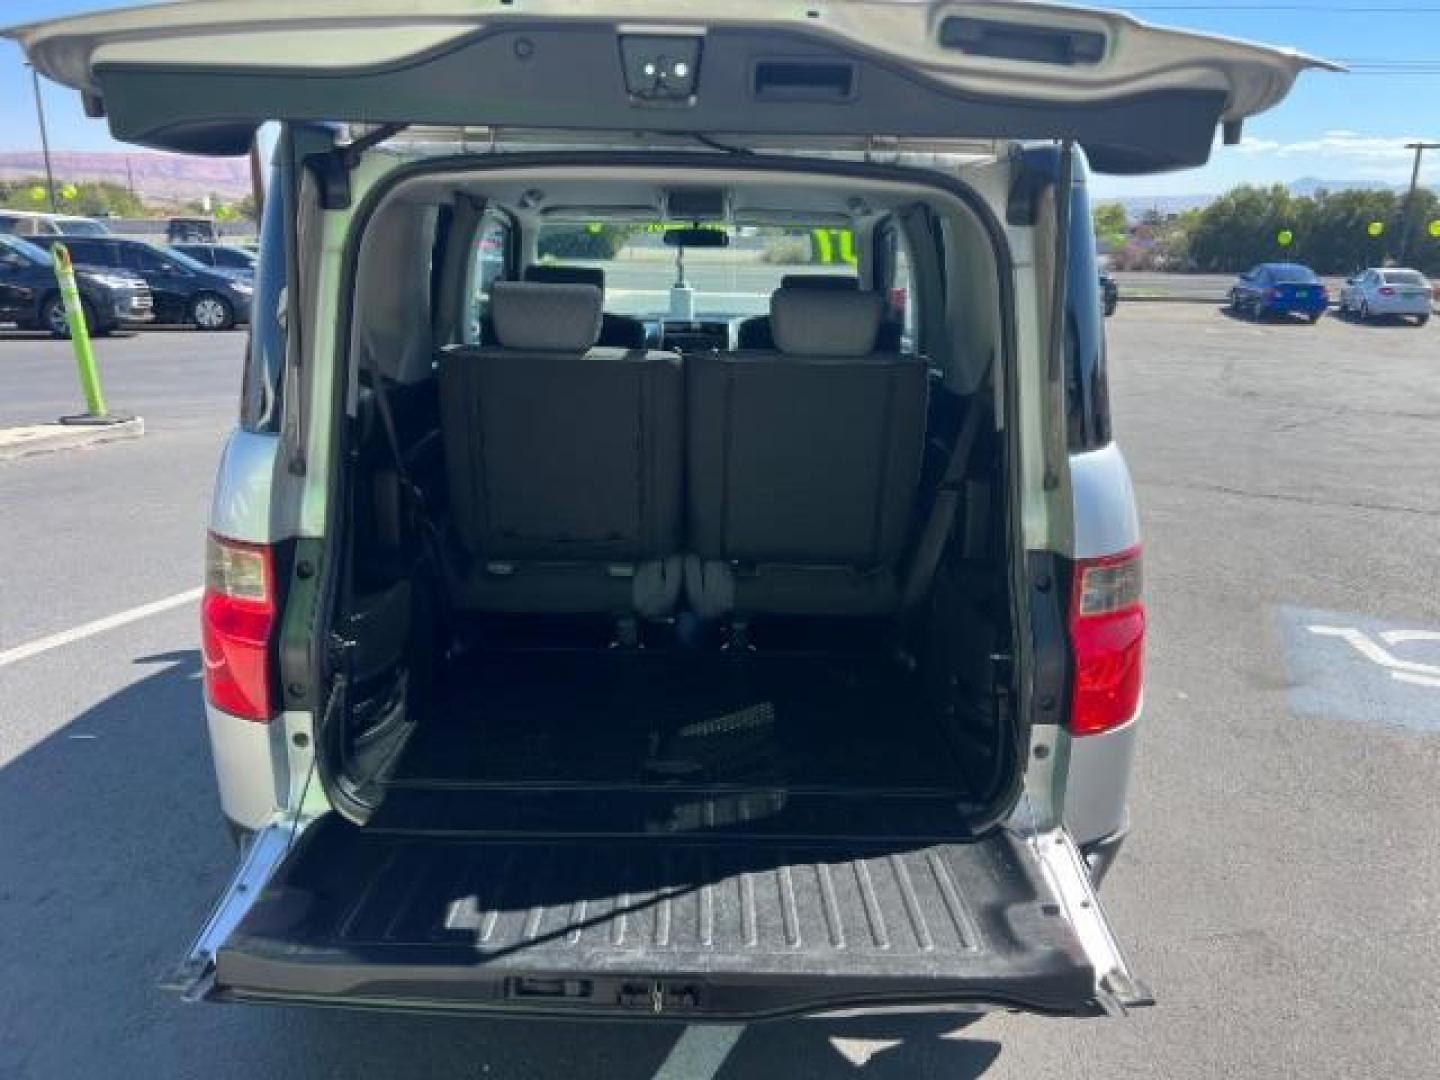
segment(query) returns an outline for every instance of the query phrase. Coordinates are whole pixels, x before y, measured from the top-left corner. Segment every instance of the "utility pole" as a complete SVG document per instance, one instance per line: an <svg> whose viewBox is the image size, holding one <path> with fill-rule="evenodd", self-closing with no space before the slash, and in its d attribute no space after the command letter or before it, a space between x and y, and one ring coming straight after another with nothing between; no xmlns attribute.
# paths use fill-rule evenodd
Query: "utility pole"
<svg viewBox="0 0 1440 1080"><path fill-rule="evenodd" d="M38 72L33 66L27 64L31 69L33 93L40 133L47 181L48 200L52 214L58 212L57 200L44 111Z"/></svg>
<svg viewBox="0 0 1440 1080"><path fill-rule="evenodd" d="M1405 149L1414 151L1415 156L1410 185L1403 212L1399 245L1398 261L1402 266L1405 262L1411 230L1414 204L1418 189L1418 185L1423 155L1426 150L1440 150L1440 142L1414 142L1406 144Z"/></svg>

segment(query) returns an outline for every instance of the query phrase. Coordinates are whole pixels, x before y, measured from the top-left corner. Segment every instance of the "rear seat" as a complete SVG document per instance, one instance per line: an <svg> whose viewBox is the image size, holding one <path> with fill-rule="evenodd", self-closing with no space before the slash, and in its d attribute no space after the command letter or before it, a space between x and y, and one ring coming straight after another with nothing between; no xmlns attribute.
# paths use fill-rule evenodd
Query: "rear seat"
<svg viewBox="0 0 1440 1080"><path fill-rule="evenodd" d="M778 352L741 352L687 357L688 536L685 578L689 604L699 614L880 615L898 611L901 600L899 564L910 525L922 460L928 400L928 371L923 358L875 351L885 303L877 292L783 287L771 297L771 321Z"/></svg>
<svg viewBox="0 0 1440 1080"><path fill-rule="evenodd" d="M661 617L675 607L681 583L683 375L679 356L668 353L593 347L601 328L602 293L596 286L502 282L492 285L490 304L497 346L451 346L440 357L441 419L454 530L469 557L455 573L457 607L502 612L590 612Z"/></svg>

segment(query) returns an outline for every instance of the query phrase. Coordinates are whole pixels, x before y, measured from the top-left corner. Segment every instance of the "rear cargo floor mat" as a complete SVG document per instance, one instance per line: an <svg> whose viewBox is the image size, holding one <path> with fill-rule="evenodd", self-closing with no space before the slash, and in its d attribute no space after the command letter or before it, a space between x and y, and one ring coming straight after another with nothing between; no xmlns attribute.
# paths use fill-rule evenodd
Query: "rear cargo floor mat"
<svg viewBox="0 0 1440 1080"><path fill-rule="evenodd" d="M749 660L631 655L549 655L470 658L459 661L434 719L423 723L394 780L402 786L429 782L610 784L642 786L673 784L853 788L954 788L957 772L953 753L937 725L923 713L903 673L884 663L813 659Z"/></svg>

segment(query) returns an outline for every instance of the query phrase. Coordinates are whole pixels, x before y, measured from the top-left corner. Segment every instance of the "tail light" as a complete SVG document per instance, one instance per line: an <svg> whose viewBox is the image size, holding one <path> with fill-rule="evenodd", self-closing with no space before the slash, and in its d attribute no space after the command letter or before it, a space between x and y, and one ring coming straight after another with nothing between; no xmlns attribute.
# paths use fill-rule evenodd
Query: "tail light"
<svg viewBox="0 0 1440 1080"><path fill-rule="evenodd" d="M1379 296L1392 297L1396 294L1396 290L1392 287L1386 286L1378 289Z"/></svg>
<svg viewBox="0 0 1440 1080"><path fill-rule="evenodd" d="M211 534L207 539L205 587L202 602L202 639L205 693L210 703L223 712L263 723L272 719L274 673L271 648L277 610L272 552L269 547L228 540Z"/></svg>
<svg viewBox="0 0 1440 1080"><path fill-rule="evenodd" d="M1135 716L1141 699L1146 615L1142 599L1142 556L1138 546L1117 556L1076 562L1071 604L1070 625L1074 662L1072 698L1069 725L1071 733L1078 736L1099 734L1125 724Z"/></svg>
<svg viewBox="0 0 1440 1080"><path fill-rule="evenodd" d="M1280 298L1281 294L1279 288L1271 288L1266 291L1266 299L1275 300Z"/></svg>

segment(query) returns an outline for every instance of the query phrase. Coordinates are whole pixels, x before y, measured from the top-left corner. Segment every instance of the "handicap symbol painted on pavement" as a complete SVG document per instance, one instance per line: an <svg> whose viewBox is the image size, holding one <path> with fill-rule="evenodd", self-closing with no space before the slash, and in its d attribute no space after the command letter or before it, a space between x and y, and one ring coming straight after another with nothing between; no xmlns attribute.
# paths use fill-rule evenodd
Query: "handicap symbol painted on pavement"
<svg viewBox="0 0 1440 1080"><path fill-rule="evenodd" d="M1292 677L1291 705L1299 715L1344 719L1384 727L1440 732L1440 629L1383 621L1350 614L1283 607L1279 610Z"/></svg>
<svg viewBox="0 0 1440 1080"><path fill-rule="evenodd" d="M1346 627L1315 625L1308 628L1311 633L1345 640L1367 659L1389 670L1390 677L1398 681L1440 689L1440 665L1420 663L1401 659L1371 638L1365 631L1355 627ZM1420 630L1384 630L1377 635L1384 644L1393 647L1412 642L1440 642L1440 631Z"/></svg>

